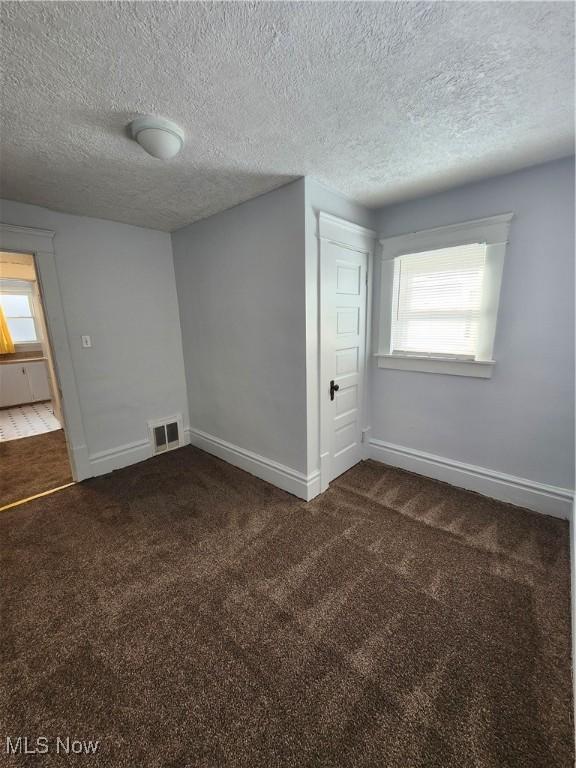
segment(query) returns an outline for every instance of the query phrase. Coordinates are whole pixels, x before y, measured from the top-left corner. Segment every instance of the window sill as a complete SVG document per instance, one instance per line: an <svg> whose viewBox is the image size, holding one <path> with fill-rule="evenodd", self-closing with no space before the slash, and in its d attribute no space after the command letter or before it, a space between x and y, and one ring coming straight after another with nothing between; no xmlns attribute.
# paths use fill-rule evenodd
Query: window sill
<svg viewBox="0 0 576 768"><path fill-rule="evenodd" d="M495 361L458 360L451 358L441 358L421 357L409 355L403 355L376 353L377 362L379 368L444 374L470 377L491 378Z"/></svg>

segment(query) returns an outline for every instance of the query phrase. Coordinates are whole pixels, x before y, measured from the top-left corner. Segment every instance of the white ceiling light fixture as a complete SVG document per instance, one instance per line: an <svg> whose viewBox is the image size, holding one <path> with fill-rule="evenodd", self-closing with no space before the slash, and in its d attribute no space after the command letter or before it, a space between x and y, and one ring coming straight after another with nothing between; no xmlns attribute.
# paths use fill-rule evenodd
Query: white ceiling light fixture
<svg viewBox="0 0 576 768"><path fill-rule="evenodd" d="M172 158L180 151L184 144L184 131L173 122L164 118L152 116L141 116L132 121L129 125L132 138L140 144L144 150L154 157L164 160Z"/></svg>

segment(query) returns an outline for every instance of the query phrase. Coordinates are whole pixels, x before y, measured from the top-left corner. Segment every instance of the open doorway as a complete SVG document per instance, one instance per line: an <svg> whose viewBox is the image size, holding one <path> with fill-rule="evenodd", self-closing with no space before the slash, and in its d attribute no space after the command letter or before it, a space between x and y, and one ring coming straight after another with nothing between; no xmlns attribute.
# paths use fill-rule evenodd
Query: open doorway
<svg viewBox="0 0 576 768"><path fill-rule="evenodd" d="M31 254L0 250L0 508L18 501L71 483L72 479L58 384L34 258Z"/></svg>

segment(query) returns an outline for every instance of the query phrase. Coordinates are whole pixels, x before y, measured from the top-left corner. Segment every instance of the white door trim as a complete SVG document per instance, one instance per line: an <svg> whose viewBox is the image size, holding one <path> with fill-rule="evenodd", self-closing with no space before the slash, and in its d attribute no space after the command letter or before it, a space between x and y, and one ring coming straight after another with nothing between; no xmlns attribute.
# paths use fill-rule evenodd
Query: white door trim
<svg viewBox="0 0 576 768"><path fill-rule="evenodd" d="M55 365L56 373L62 396L63 417L73 478L78 481L91 476L77 384L73 365L56 264L53 240L55 232L50 230L26 227L0 222L0 249L32 254L35 260L37 276L42 297L45 318Z"/></svg>
<svg viewBox="0 0 576 768"><path fill-rule="evenodd" d="M327 395L330 379L326 346L323 336L323 327L328 298L325 294L323 243L331 242L349 249L367 253L366 335L363 392L361 414L362 412L363 457L368 458L368 441L370 430L369 421L368 372L371 344L372 290L374 250L377 235L374 231L324 212L320 211L318 215L317 235L319 243L319 340L318 348L319 356L318 364L320 433L319 446L320 490L325 491L328 487L331 475L330 438L330 420Z"/></svg>

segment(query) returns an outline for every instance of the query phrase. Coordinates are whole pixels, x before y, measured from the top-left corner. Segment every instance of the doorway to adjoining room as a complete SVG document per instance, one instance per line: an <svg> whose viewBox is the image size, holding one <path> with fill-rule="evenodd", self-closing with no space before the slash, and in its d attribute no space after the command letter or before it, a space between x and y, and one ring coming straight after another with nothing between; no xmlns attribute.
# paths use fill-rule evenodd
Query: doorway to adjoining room
<svg viewBox="0 0 576 768"><path fill-rule="evenodd" d="M72 482L59 389L41 295L33 254L0 251L0 508Z"/></svg>

